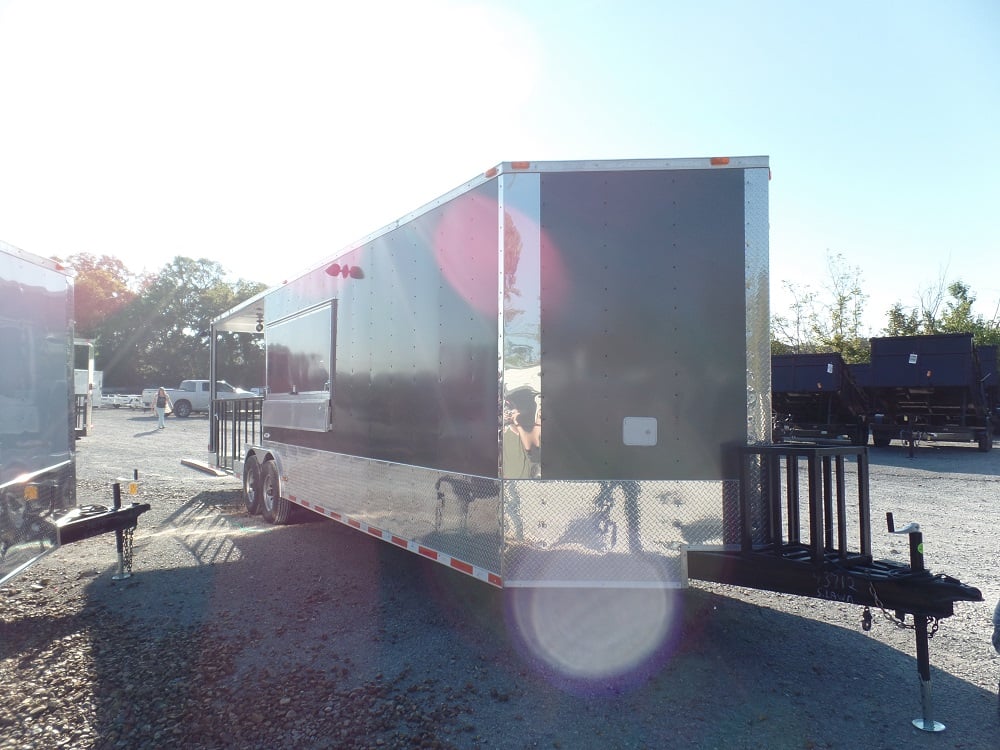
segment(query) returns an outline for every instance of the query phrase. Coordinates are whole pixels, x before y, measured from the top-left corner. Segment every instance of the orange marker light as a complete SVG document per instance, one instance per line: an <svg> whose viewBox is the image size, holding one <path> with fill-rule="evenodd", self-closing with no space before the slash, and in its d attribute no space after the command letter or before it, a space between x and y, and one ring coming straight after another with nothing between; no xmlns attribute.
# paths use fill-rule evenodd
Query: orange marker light
<svg viewBox="0 0 1000 750"><path fill-rule="evenodd" d="M716 166L720 166L727 165L731 162L729 157L712 157L710 160L711 165Z"/></svg>

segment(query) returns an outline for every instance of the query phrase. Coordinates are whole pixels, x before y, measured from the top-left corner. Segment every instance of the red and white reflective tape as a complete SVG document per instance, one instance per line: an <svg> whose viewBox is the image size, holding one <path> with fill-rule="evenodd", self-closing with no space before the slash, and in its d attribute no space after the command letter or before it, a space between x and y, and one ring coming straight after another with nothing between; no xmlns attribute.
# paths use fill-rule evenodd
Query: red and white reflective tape
<svg viewBox="0 0 1000 750"><path fill-rule="evenodd" d="M391 533L366 523L327 509L322 506L290 496L289 500L333 520L424 557L499 588L503 588L503 578L497 574L434 549Z"/></svg>

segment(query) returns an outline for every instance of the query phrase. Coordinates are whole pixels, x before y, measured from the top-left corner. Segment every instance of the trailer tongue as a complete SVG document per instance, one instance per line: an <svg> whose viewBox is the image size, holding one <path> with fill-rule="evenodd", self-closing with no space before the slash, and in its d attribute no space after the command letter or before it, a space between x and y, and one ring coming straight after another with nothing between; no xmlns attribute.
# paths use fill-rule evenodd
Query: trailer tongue
<svg viewBox="0 0 1000 750"><path fill-rule="evenodd" d="M938 630L939 621L954 614L955 602L983 602L982 592L949 576L931 574L924 566L923 535L917 523L897 530L891 512L887 517L887 532L909 536L910 564L872 558L867 447L781 446L752 446L742 450L740 494L737 505L728 509L738 518L739 540L727 549L691 549L688 553L689 575L697 579L841 602L863 606L862 626L865 631L872 627L872 608L876 608L897 625L914 629L923 716L913 722L919 729L938 732L945 727L932 718L928 637ZM853 527L855 548L848 541ZM853 473L853 493L847 476Z"/></svg>

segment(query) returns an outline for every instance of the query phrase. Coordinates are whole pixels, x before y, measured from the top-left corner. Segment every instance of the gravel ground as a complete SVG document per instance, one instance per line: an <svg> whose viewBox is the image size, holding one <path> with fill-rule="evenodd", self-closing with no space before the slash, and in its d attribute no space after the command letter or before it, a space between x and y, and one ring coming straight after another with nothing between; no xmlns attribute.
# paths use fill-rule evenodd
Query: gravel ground
<svg viewBox="0 0 1000 750"><path fill-rule="evenodd" d="M133 577L117 582L113 534L58 550L0 591L0 748L582 748L949 748L1000 749L997 685L1000 660L990 643L992 609L1000 594L1000 547L996 530L1000 488L1000 449L984 455L969 446L920 446L912 459L903 447L870 450L875 556L906 560L906 538L885 535L880 519L891 509L899 525L916 520L923 526L928 566L982 589L986 603L960 604L931 641L934 717L948 727L942 734L922 733L910 723L921 714L912 634L878 616L871 632L862 632L860 607L696 582L676 592L503 592L303 511L287 527L270 527L242 511L237 479L207 475L181 465L181 458L206 459L207 419L170 420L161 433L150 415L122 409L95 412L95 429L79 443L79 503L111 504L110 483L139 470L143 501L153 505L135 532ZM547 638L520 637L529 613L545 613ZM635 666L606 675L603 658Z"/></svg>

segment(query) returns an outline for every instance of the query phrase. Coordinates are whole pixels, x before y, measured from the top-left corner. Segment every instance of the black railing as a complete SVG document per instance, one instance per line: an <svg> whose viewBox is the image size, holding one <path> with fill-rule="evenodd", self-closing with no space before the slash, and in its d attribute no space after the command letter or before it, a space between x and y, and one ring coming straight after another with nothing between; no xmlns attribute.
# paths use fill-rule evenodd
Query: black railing
<svg viewBox="0 0 1000 750"><path fill-rule="evenodd" d="M87 420L88 395L84 394L75 394L75 435L78 437L86 436L88 427Z"/></svg>
<svg viewBox="0 0 1000 750"><path fill-rule="evenodd" d="M816 565L820 566L831 557L843 562L849 558L871 558L871 527L867 453L865 446L829 447L781 445L748 447L743 450L740 502L741 546L743 552L769 550L778 555L787 554L798 548ZM846 461L856 464L856 493L849 492L845 469ZM849 527L856 524L857 553L849 552ZM849 521L848 494L852 497L854 524ZM805 497L801 494L800 473L803 469L806 482Z"/></svg>
<svg viewBox="0 0 1000 750"><path fill-rule="evenodd" d="M261 408L263 399L255 397L242 399L218 399L213 403L210 449L216 452L216 464L220 468L232 471L237 461L241 461L247 445L258 443L261 437Z"/></svg>

